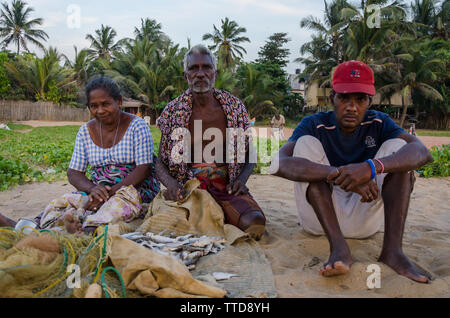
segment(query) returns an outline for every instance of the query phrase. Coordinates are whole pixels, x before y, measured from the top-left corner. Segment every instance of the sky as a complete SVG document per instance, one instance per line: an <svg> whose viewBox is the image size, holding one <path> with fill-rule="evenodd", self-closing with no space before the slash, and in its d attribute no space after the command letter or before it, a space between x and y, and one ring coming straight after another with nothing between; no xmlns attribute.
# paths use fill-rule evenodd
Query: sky
<svg viewBox="0 0 450 318"><path fill-rule="evenodd" d="M300 56L299 50L302 44L309 41L312 32L306 29L300 29L300 22L302 18L311 15L322 19L324 14L324 2L319 0L184 0L72 0L24 0L36 11L32 13L31 18L41 17L45 21L41 27L49 36L49 40L43 45L57 47L59 52L63 53L71 60L74 55L74 45L80 49L89 47L90 42L84 38L89 34L94 34L95 30L100 28L102 24L111 26L117 33L117 40L124 37L134 37L134 28L140 26L141 18L149 18L157 20L162 26L162 31L168 35L174 43L178 43L182 46L187 46L187 38L190 38L192 46L201 43L205 45L211 45L212 41L202 41L203 34L213 32L213 25L220 29L221 21L226 17L237 22L239 26L247 28L245 35L252 41L241 44L248 52L244 56L244 61L249 62L258 58L258 52L272 34L279 32L286 32L291 41L284 46L290 50L289 62L287 66L288 73L295 73L295 69L303 66L293 61ZM30 49L40 55L39 50L30 45ZM12 45L9 49L14 50Z"/></svg>

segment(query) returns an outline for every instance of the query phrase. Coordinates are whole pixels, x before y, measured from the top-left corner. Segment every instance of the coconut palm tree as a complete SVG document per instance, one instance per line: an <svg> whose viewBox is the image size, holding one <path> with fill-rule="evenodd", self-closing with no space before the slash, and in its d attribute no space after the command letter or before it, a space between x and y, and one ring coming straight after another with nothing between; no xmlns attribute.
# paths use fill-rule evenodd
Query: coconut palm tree
<svg viewBox="0 0 450 318"><path fill-rule="evenodd" d="M136 27L134 32L137 40L143 40L144 38L148 38L150 42L159 43L157 44L162 45L170 41L169 37L162 32L162 25L153 19L145 18L147 19L141 19L141 24L140 28Z"/></svg>
<svg viewBox="0 0 450 318"><path fill-rule="evenodd" d="M346 57L350 60L359 60L369 64L376 58L379 53L384 54L383 51L390 42L396 40L401 36L414 34L414 25L406 20L407 15L406 6L403 2L395 0L394 1L380 0L368 0L361 1L361 5L357 8L346 8L341 11L341 19L349 25L345 28L345 32L343 46ZM373 18L374 12L368 9L370 5L378 5L380 16L380 22L379 26L373 26L369 24Z"/></svg>
<svg viewBox="0 0 450 318"><path fill-rule="evenodd" d="M413 45L412 43L408 49L409 58L405 58L396 72L392 72L391 83L381 87L377 90L382 96L387 96L397 92L402 94L402 113L399 125L403 127L407 112L407 108L406 99L411 96L417 94L428 100L443 100L442 94L432 86L437 80L443 69L445 69L445 62L438 58L432 58L424 52L424 45Z"/></svg>
<svg viewBox="0 0 450 318"><path fill-rule="evenodd" d="M60 89L67 88L67 86L74 85L73 74L71 70L61 67L59 63L61 56L55 48L50 47L49 49L45 51L43 58L39 58L31 56L23 57L19 56L17 61L6 62L5 66L10 73L20 84L22 86L38 100L47 100L48 95L52 88Z"/></svg>
<svg viewBox="0 0 450 318"><path fill-rule="evenodd" d="M170 101L174 96L178 95L188 87L183 77L183 59L187 49L181 48L177 45L173 46L168 42L161 50L156 43L151 43L147 37L142 40L133 40L125 45L125 52L117 54L116 59L111 63L111 67L104 72L126 88L133 97L142 99L151 104L154 109L162 102Z"/></svg>
<svg viewBox="0 0 450 318"><path fill-rule="evenodd" d="M436 6L437 4L437 0L415 0L415 2L411 3L412 19L415 23L421 35L429 35L435 26L437 22L437 10Z"/></svg>
<svg viewBox="0 0 450 318"><path fill-rule="evenodd" d="M325 8L323 21L312 16L309 16L302 19L299 27L311 30L323 35L331 47L330 58L334 58L339 65L345 58L342 49L343 34L342 30L348 24L342 18L342 10L348 8L348 9L357 10L345 0L332 0L329 5L325 0L324 3Z"/></svg>
<svg viewBox="0 0 450 318"><path fill-rule="evenodd" d="M219 65L228 69L233 68L236 64L236 60L243 57L243 53L247 53L245 49L240 44L244 42L250 42L249 38L241 35L246 32L246 28L240 27L235 21L229 20L227 16L225 20L221 20L221 31L214 25L214 32L204 34L202 38L204 40L211 40L215 43L208 48L215 51L219 61Z"/></svg>
<svg viewBox="0 0 450 318"><path fill-rule="evenodd" d="M40 40L44 41L48 39L47 33L42 30L34 28L37 26L42 25L43 21L41 18L30 19L30 14L35 10L32 8L27 6L27 3L20 0L13 0L10 7L6 2L2 4L3 9L1 10L0 17L0 36L4 38L1 44L5 47L12 42L17 46L17 54L20 54L21 45L28 53L27 41L44 50L44 47Z"/></svg>
<svg viewBox="0 0 450 318"><path fill-rule="evenodd" d="M74 46L74 50L75 54L73 62L65 55L61 56L65 59L65 66L73 70L75 79L80 86L86 84L89 78L93 74L92 59L88 49L83 49L78 52L77 46Z"/></svg>
<svg viewBox="0 0 450 318"><path fill-rule="evenodd" d="M276 108L270 98L269 93L270 89L268 89L272 83L271 78L266 74L257 70L253 64L249 63L240 66L238 71L240 80L238 91L239 95L246 106L248 112L251 117L262 118L264 114L272 113L276 111Z"/></svg>
<svg viewBox="0 0 450 318"><path fill-rule="evenodd" d="M105 26L102 24L100 29L95 30L95 35L87 34L85 38L91 42L89 51L93 57L106 59L109 63L116 52L118 52L125 41L119 41L114 44L114 39L117 35L115 30L109 26Z"/></svg>

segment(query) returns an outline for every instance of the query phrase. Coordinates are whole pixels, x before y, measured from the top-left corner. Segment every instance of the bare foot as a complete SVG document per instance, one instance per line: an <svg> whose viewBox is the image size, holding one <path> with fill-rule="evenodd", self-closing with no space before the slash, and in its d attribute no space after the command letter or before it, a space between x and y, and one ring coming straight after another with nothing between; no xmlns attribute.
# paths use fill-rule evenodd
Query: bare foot
<svg viewBox="0 0 450 318"><path fill-rule="evenodd" d="M66 229L68 233L73 234L82 232L82 226L79 222L77 217L75 217L71 214L67 214L64 218L64 222Z"/></svg>
<svg viewBox="0 0 450 318"><path fill-rule="evenodd" d="M350 251L347 245L343 247L339 248L334 248L331 253L330 257L327 263L325 263L319 271L319 274L323 276L328 277L346 274L350 269L350 267L353 262Z"/></svg>
<svg viewBox="0 0 450 318"><path fill-rule="evenodd" d="M390 267L399 274L408 278L414 281L422 283L431 283L431 277L421 271L404 255L402 251L396 251L398 252L384 253L382 252L381 256L379 257L379 261L385 264Z"/></svg>
<svg viewBox="0 0 450 318"><path fill-rule="evenodd" d="M261 211L250 211L243 214L240 218L238 225L239 228L249 234L252 238L259 241L264 234L265 230L265 224L266 220L265 217Z"/></svg>

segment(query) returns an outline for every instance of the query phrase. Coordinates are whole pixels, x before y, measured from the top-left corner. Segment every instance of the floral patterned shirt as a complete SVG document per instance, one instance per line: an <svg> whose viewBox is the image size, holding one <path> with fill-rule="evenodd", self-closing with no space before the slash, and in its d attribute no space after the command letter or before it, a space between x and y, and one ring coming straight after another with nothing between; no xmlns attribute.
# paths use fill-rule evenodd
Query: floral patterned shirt
<svg viewBox="0 0 450 318"><path fill-rule="evenodd" d="M174 148L182 139L182 135L178 140L172 140L171 135L178 128L183 128L188 129L190 119L192 112L192 95L189 88L184 93L174 100L167 104L158 120L157 125L162 132L160 144L160 159L168 168L169 172L179 183L183 185L189 180L195 177L185 161L176 156L183 156L183 151L182 146L180 149ZM248 115L244 104L236 97L225 91L214 89L213 94L220 104L226 116L227 124L227 128L240 128L246 131L250 126ZM228 144L228 147L233 147L235 156L233 161L228 163L229 182L233 183L240 173L245 163L237 163L238 151L238 142ZM245 149L248 150L248 138L245 138Z"/></svg>

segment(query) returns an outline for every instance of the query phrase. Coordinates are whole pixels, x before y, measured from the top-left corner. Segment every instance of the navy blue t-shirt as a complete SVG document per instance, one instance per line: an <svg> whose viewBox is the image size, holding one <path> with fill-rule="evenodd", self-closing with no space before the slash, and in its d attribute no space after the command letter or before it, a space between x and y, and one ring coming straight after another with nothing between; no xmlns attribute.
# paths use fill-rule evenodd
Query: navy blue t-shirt
<svg viewBox="0 0 450 318"><path fill-rule="evenodd" d="M288 140L296 142L301 136L310 135L319 139L322 144L331 166L340 166L352 163L361 163L368 159L373 159L381 145L387 140L397 137L405 131L399 126L386 114L378 111L367 110L362 122L353 133L347 134L341 131L338 127L334 111L317 113L313 115L303 118Z"/></svg>

